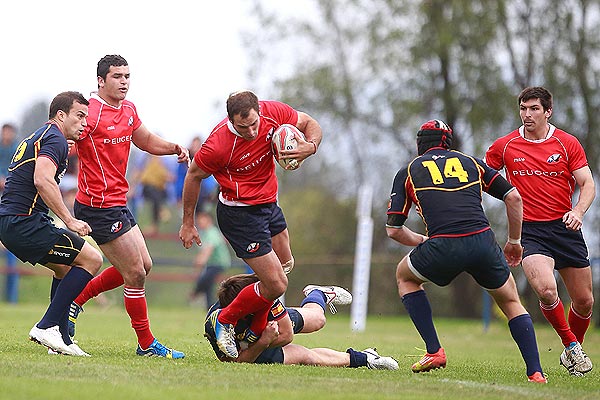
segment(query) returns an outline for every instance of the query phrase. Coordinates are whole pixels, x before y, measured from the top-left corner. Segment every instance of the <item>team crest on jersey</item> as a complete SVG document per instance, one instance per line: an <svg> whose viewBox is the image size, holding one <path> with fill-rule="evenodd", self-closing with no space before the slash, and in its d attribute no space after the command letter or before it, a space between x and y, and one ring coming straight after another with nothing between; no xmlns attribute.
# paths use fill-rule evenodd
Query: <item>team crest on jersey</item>
<svg viewBox="0 0 600 400"><path fill-rule="evenodd" d="M248 244L246 251L250 253L254 253L255 252L260 248L260 244L255 242Z"/></svg>
<svg viewBox="0 0 600 400"><path fill-rule="evenodd" d="M120 231L122 229L123 225L122 221L118 221L114 223L113 223L111 227L111 233L116 233Z"/></svg>
<svg viewBox="0 0 600 400"><path fill-rule="evenodd" d="M557 153L556 154L552 154L547 160L547 163L555 163L559 161L561 157L561 155Z"/></svg>
<svg viewBox="0 0 600 400"><path fill-rule="evenodd" d="M130 116L128 122L128 126L132 126L134 121L133 116Z"/></svg>

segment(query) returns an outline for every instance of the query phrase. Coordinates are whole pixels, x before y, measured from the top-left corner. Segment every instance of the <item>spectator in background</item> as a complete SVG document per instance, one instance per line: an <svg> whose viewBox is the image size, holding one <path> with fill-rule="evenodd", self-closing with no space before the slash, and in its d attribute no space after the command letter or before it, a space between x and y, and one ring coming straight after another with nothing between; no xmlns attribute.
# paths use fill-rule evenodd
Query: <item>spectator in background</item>
<svg viewBox="0 0 600 400"><path fill-rule="evenodd" d="M4 191L5 181L8 171L8 167L10 164L17 147L16 136L16 127L8 122L2 125L0 133L0 196ZM16 258L10 251L6 250L2 244L0 244L0 249L6 253L6 267L7 267L5 292L6 300L10 303L16 303L18 300L18 286L19 276L17 271Z"/></svg>
<svg viewBox="0 0 600 400"><path fill-rule="evenodd" d="M17 147L16 136L16 130L15 126L9 123L2 124L0 135L0 192L4 192L5 179L8 171L7 169L10 164Z"/></svg>
<svg viewBox="0 0 600 400"><path fill-rule="evenodd" d="M195 259L195 269L198 274L195 286L189 298L190 302L195 300L200 294L204 293L206 300L206 306L207 308L216 301L215 292L215 286L223 277L223 273L231 267L231 255L226 241L219 229L215 226L212 215L208 212L204 211L200 211L196 215L197 226L203 239L202 244Z"/></svg>
<svg viewBox="0 0 600 400"><path fill-rule="evenodd" d="M173 180L173 175L164 163L161 157L154 155L149 155L144 167L140 173L139 182L142 186L142 194L145 201L150 205L151 211L151 221L150 228L145 232L147 236L151 237L158 234L160 224L162 219L169 219L165 216L168 211L164 206L167 201L167 184Z"/></svg>

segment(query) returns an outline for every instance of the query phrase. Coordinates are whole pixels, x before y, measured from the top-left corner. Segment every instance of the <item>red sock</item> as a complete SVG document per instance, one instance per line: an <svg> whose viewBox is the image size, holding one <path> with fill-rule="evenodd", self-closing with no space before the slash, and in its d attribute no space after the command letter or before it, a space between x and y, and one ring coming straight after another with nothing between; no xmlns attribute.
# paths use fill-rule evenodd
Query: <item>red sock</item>
<svg viewBox="0 0 600 400"><path fill-rule="evenodd" d="M74 301L78 306L83 306L87 301L103 292L114 289L124 284L124 281L122 276L114 266L110 266L104 270L90 281Z"/></svg>
<svg viewBox="0 0 600 400"><path fill-rule="evenodd" d="M273 302L260 295L258 288L258 281L255 284L249 285L243 288L232 302L220 312L218 319L220 323L236 324L240 318L265 308L269 309Z"/></svg>
<svg viewBox="0 0 600 400"><path fill-rule="evenodd" d="M268 317L272 306L269 306L257 311L253 313L252 321L249 328L257 337L260 337L266 326L268 321Z"/></svg>
<svg viewBox="0 0 600 400"><path fill-rule="evenodd" d="M572 303L568 315L568 322L571 330L576 337L579 343L583 343L585 334L590 324L592 312L586 317L582 316L575 311Z"/></svg>
<svg viewBox="0 0 600 400"><path fill-rule="evenodd" d="M570 329L565 316L564 306L559 296L554 303L550 305L546 305L540 302L540 308L545 317L559 335L565 348L572 342L578 340Z"/></svg>
<svg viewBox="0 0 600 400"><path fill-rule="evenodd" d="M138 343L142 349L147 349L152 344L154 337L151 331L149 322L144 288L135 288L128 286L124 286L124 304L127 312L130 317L132 326L138 338Z"/></svg>

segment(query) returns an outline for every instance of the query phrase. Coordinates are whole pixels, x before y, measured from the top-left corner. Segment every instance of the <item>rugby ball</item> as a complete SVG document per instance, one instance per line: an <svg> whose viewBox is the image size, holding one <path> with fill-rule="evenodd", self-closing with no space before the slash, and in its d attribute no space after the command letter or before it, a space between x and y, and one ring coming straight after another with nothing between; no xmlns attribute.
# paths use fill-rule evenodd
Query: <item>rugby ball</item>
<svg viewBox="0 0 600 400"><path fill-rule="evenodd" d="M302 161L299 162L295 159L280 159L280 152L283 150L289 150L296 149L298 144L295 135L297 134L304 139L303 133L294 126L289 124L284 124L275 130L272 136L272 148L274 156L281 167L287 170L294 170L300 167Z"/></svg>

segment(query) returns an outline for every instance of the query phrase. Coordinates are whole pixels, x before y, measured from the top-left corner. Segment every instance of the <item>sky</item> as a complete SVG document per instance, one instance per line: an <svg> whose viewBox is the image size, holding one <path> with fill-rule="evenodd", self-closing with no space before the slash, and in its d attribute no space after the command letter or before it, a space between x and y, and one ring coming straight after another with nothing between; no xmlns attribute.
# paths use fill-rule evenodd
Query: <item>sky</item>
<svg viewBox="0 0 600 400"><path fill-rule="evenodd" d="M241 0L186 1L182 0L156 1L123 0L103 2L60 0L22 0L18 1L1 1L0 8L0 123L11 122L20 125L24 111L37 101L44 100L49 103L56 94L68 90L79 91L87 96L97 88L96 67L98 60L106 54L120 54L128 60L131 76L130 89L127 96L136 106L141 119L150 130L174 142L187 146L194 135L205 137L216 123L225 116L225 99L229 93L244 88L251 88L247 79L248 61L239 32L251 24L249 9L252 2Z"/></svg>

